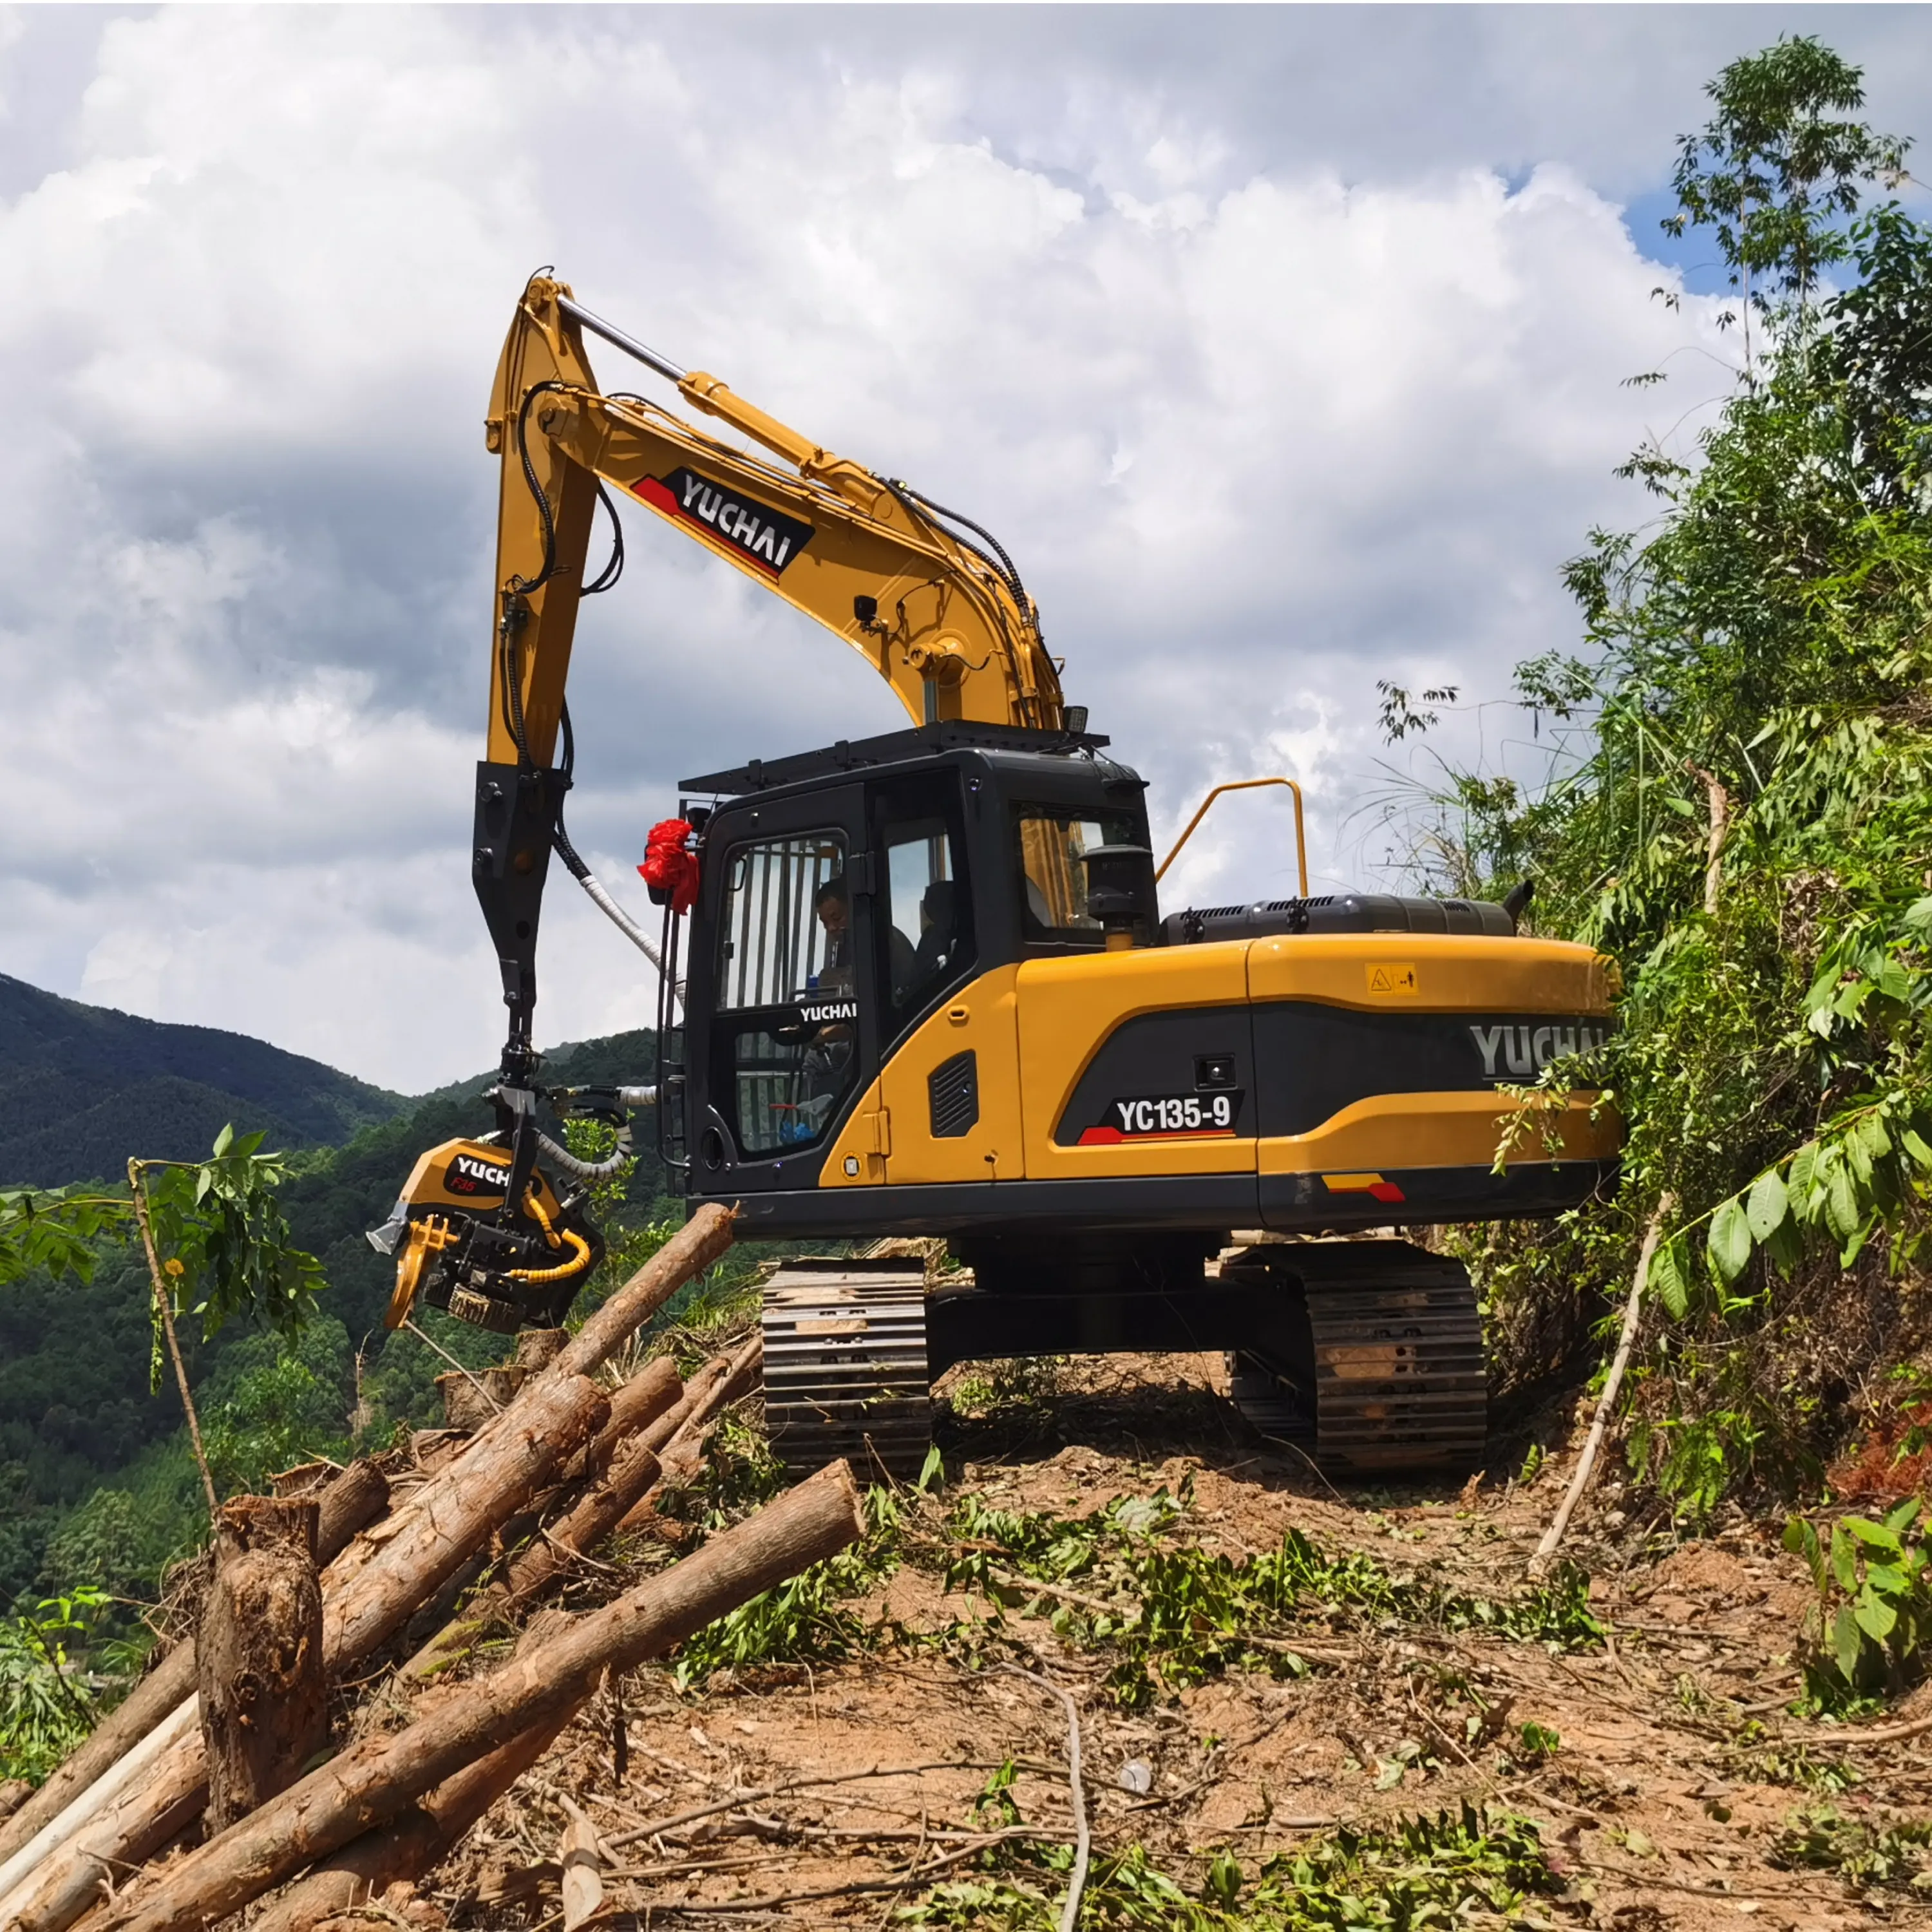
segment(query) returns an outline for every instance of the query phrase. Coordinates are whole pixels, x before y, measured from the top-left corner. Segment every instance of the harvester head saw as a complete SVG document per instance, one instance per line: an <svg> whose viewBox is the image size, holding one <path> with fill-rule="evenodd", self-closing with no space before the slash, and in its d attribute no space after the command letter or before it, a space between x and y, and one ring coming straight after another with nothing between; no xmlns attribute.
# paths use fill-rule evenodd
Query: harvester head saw
<svg viewBox="0 0 1932 1932"><path fill-rule="evenodd" d="M588 1213L592 1184L614 1178L633 1157L628 1110L655 1098L651 1088L556 1089L546 1096L559 1114L600 1118L618 1126L616 1148L602 1161L584 1161L534 1128L534 1090L491 1092L505 1127L481 1138L451 1140L427 1151L417 1161L387 1222L368 1234L372 1246L395 1257L398 1272L385 1322L390 1329L401 1328L418 1301L495 1333L561 1326L574 1300L603 1257L606 1244ZM567 1178L561 1188L548 1169Z"/></svg>
<svg viewBox="0 0 1932 1932"><path fill-rule="evenodd" d="M604 1252L604 1240L586 1214L587 1190L579 1188L561 1195L541 1167L533 1167L519 1200L510 1205L511 1162L506 1149L487 1141L457 1139L429 1150L418 1159L389 1220L368 1235L372 1244L395 1256L398 1274L385 1319L387 1328L400 1328L418 1300L488 1330L512 1334L524 1327L556 1328Z"/></svg>

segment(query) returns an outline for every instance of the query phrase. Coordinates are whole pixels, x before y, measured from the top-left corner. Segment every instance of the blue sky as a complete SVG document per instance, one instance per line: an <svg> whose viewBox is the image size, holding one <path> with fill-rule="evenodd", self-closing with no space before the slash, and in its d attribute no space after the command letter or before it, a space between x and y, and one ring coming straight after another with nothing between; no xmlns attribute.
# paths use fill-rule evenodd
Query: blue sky
<svg viewBox="0 0 1932 1932"><path fill-rule="evenodd" d="M1922 8L316 8L0 10L0 346L11 412L0 657L20 747L0 779L0 971L154 1016L239 1028L410 1090L489 1064L500 1011L464 860L490 632L493 472L479 430L498 344L525 274L553 261L586 303L839 450L918 484L997 530L1018 560L1076 698L1151 780L1158 836L1219 778L1285 770L1308 786L1316 870L1331 883L1362 877L1384 853L1375 680L1460 686L1444 748L1527 770L1542 748L1502 700L1515 661L1576 640L1557 572L1592 524L1637 524L1651 506L1612 467L1645 435L1690 447L1728 381L1711 276L1657 232L1676 136L1704 120L1703 84L1723 62L1789 31L1816 31L1868 68L1874 121L1920 134L1932 51ZM681 775L896 725L886 688L832 643L661 526L637 518L625 584L585 620L572 683L581 743L572 832L620 890ZM653 1001L632 955L560 878L547 913L539 1033L553 1040L644 1023ZM1180 902L1276 893L1292 868L1285 824L1262 794L1234 802L1176 868ZM1634 392L1622 379L1662 365L1671 382Z"/></svg>

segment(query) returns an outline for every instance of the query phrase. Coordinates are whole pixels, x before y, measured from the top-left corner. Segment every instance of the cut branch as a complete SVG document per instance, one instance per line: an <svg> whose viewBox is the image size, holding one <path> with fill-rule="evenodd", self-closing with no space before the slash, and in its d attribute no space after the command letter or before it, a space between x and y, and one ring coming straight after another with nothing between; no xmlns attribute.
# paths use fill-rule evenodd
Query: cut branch
<svg viewBox="0 0 1932 1932"><path fill-rule="evenodd" d="M1659 1198L1648 1222L1624 1310L1619 1340L1581 1456L1562 1503L1531 1559L1528 1572L1533 1579L1542 1576L1549 1569L1574 1510L1590 1481L1633 1348L1640 1319L1642 1292L1664 1223L1676 1210L1676 1196L1667 1190Z"/></svg>

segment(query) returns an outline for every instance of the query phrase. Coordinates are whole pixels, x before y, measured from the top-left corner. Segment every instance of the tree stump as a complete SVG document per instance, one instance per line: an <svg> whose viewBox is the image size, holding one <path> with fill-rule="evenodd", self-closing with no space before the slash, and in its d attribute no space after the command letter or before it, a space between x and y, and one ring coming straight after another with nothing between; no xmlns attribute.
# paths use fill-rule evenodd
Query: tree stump
<svg viewBox="0 0 1932 1932"><path fill-rule="evenodd" d="M524 1330L518 1335L513 1360L516 1364L533 1373L550 1366L568 1342L568 1332L562 1328L543 1330Z"/></svg>
<svg viewBox="0 0 1932 1932"><path fill-rule="evenodd" d="M508 1405L531 1372L526 1367L514 1362L471 1372L454 1370L439 1375L434 1380L442 1400L446 1424L450 1429L472 1433L483 1428Z"/></svg>
<svg viewBox="0 0 1932 1932"><path fill-rule="evenodd" d="M196 1647L202 1723L208 1776L210 1830L218 1832L293 1784L328 1740L322 1598L315 1566L320 1509L315 1498L241 1496L222 1506L217 1532L215 1570L203 1604Z"/></svg>

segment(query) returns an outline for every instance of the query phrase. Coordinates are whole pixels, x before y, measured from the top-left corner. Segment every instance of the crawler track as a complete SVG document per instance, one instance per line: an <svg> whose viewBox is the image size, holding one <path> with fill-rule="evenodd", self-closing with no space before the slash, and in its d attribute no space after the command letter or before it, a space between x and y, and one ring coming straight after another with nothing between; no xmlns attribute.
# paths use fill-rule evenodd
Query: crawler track
<svg viewBox="0 0 1932 1932"><path fill-rule="evenodd" d="M1222 1280L1261 1270L1305 1306L1310 1351L1298 1364L1243 1353L1233 1364L1235 1401L1258 1427L1274 1436L1313 1437L1316 1454L1324 1466L1342 1472L1444 1471L1472 1467L1482 1456L1486 1433L1486 1372L1480 1320L1473 1288L1461 1263L1399 1241L1302 1242L1250 1250L1223 1264Z"/></svg>
<svg viewBox="0 0 1932 1932"><path fill-rule="evenodd" d="M901 1480L914 1480L920 1472L931 1439L922 1266L902 1260L800 1258L786 1262L765 1286L762 1320L766 1428L772 1448L796 1476L808 1474L839 1456L848 1457L862 1482L886 1473Z"/></svg>

